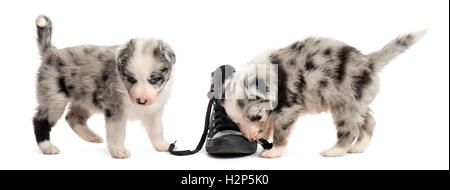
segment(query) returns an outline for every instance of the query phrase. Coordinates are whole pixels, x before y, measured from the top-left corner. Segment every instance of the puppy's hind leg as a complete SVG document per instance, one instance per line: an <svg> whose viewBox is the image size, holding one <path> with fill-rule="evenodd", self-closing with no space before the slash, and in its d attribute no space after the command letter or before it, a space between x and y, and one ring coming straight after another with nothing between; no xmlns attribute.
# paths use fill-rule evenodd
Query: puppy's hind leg
<svg viewBox="0 0 450 190"><path fill-rule="evenodd" d="M48 99L46 98L42 101L40 101L40 105L38 106L37 111L33 119L34 130L37 143L40 149L43 154L59 154L60 150L50 142L50 133L51 129L62 115L65 109L66 103L66 99L60 94L55 94ZM46 100L52 100L50 101L45 101Z"/></svg>
<svg viewBox="0 0 450 190"><path fill-rule="evenodd" d="M358 126L361 120L361 115L358 109L354 107L350 106L336 106L331 109L331 112L335 123L337 131L337 143L333 147L322 152L321 153L322 156L329 157L343 156L349 149L353 142L358 136L359 132Z"/></svg>
<svg viewBox="0 0 450 190"><path fill-rule="evenodd" d="M374 128L376 123L373 117L370 113L368 113L363 116L364 118L364 122L359 128L359 136L356 142L352 145L348 151L348 153L360 153L364 152L366 148L367 148L372 137Z"/></svg>
<svg viewBox="0 0 450 190"><path fill-rule="evenodd" d="M72 103L69 108L69 112L67 113L65 118L68 123L74 132L81 138L86 141L94 143L102 143L103 139L98 135L90 129L88 128L87 123L86 123L91 114L88 110L77 104Z"/></svg>

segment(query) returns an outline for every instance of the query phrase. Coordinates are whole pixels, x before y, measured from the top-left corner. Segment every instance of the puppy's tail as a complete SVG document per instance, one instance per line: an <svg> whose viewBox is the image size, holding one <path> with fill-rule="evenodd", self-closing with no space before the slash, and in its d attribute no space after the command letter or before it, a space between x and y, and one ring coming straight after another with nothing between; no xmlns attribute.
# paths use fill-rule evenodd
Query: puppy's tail
<svg viewBox="0 0 450 190"><path fill-rule="evenodd" d="M368 55L369 60L372 62L374 71L378 71L386 65L389 61L393 59L397 56L402 53L421 38L423 37L427 30L423 30L421 31L415 32L402 35L391 41L380 50L372 53Z"/></svg>
<svg viewBox="0 0 450 190"><path fill-rule="evenodd" d="M39 15L36 20L37 34L37 39L38 45L40 52L41 56L47 54L50 50L54 48L54 47L51 41L52 29L52 23L50 19L47 16L43 15Z"/></svg>

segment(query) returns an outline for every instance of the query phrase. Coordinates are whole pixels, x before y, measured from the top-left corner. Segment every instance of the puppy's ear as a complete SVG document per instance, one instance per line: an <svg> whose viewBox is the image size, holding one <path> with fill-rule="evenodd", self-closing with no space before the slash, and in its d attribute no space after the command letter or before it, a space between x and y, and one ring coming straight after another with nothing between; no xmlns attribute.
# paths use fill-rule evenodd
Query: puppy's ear
<svg viewBox="0 0 450 190"><path fill-rule="evenodd" d="M255 100L262 104L261 106L266 110L270 110L274 109L277 105L278 86L277 69L271 66L273 65L269 65L269 67L257 67L258 73L255 78L250 78L248 82L245 85L247 92L247 96L249 100Z"/></svg>
<svg viewBox="0 0 450 190"><path fill-rule="evenodd" d="M154 50L154 56L160 59L161 61L172 64L175 64L176 60L175 54L173 50L171 49L169 45L162 41L158 41L158 45L157 46Z"/></svg>
<svg viewBox="0 0 450 190"><path fill-rule="evenodd" d="M135 48L135 41L134 39L130 39L129 41L121 46L117 49L115 57L116 61L119 71L122 71L125 67L132 56Z"/></svg>

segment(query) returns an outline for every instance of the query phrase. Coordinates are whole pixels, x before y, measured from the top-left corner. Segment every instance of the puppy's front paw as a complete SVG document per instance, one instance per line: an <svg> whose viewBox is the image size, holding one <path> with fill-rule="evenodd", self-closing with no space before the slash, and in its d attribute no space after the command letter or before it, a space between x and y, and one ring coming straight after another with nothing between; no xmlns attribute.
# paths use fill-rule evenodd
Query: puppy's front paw
<svg viewBox="0 0 450 190"><path fill-rule="evenodd" d="M360 141L359 141L352 145L351 146L347 152L350 153L361 153L365 151L369 144L370 138L366 138L368 137L364 138Z"/></svg>
<svg viewBox="0 0 450 190"><path fill-rule="evenodd" d="M110 153L113 158L120 159L125 159L130 157L131 155L131 154L127 149L123 148L124 149L112 149L111 148Z"/></svg>
<svg viewBox="0 0 450 190"><path fill-rule="evenodd" d="M39 147L42 153L48 155L52 155L59 154L60 152L60 151L57 147L52 144L51 143L51 142L47 140L45 141L44 141L38 144Z"/></svg>
<svg viewBox="0 0 450 190"><path fill-rule="evenodd" d="M273 147L272 149L268 150L263 150L259 155L259 157L266 158L276 158L281 157L282 153L283 155L283 150L284 149L280 148Z"/></svg>
<svg viewBox="0 0 450 190"><path fill-rule="evenodd" d="M337 157L345 155L346 151L346 149L340 147L334 146L336 147L333 147L327 150L321 152L320 154L325 157Z"/></svg>
<svg viewBox="0 0 450 190"><path fill-rule="evenodd" d="M160 152L168 152L169 147L171 143L170 143L167 141L160 141L162 142L154 143L153 146L155 149L156 150Z"/></svg>
<svg viewBox="0 0 450 190"><path fill-rule="evenodd" d="M361 146L357 144L356 145L352 145L347 152L348 153L360 153L364 152L365 149L366 148Z"/></svg>

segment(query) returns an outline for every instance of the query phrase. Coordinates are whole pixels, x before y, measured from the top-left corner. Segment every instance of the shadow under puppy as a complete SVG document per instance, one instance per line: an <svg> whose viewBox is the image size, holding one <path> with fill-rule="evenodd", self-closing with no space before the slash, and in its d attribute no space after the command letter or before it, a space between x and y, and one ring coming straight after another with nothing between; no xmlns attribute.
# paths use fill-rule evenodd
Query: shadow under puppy
<svg viewBox="0 0 450 190"><path fill-rule="evenodd" d="M421 31L400 36L389 43L382 49L366 56L354 48L342 42L326 38L308 38L283 48L266 52L256 57L241 70L228 79L223 86L226 98L222 101L227 113L232 120L237 123L244 136L250 140L269 139L272 135L274 148L260 152L260 157L272 158L281 157L287 143L287 138L300 115L310 113L319 113L325 111L330 111L337 129L337 143L331 148L320 153L324 156L341 156L347 153L360 153L366 149L372 136L375 125L375 121L371 114L369 105L374 99L379 89L379 85L377 73L391 60L408 48L423 36L426 31Z"/></svg>
<svg viewBox="0 0 450 190"><path fill-rule="evenodd" d="M37 31L37 41L42 59L37 78L37 98L38 104L37 111L33 119L34 130L39 148L45 154L59 154L59 149L50 142L50 132L52 128L64 112L66 105L70 103L68 112L65 118L75 133L83 139L89 142L99 143L103 141L101 137L88 128L86 123L91 114L98 112L104 113L107 134L106 139L109 151L114 158L127 158L131 155L124 145L127 118L141 120L155 149L159 151L167 151L170 144L163 138L162 115L164 106L167 101L172 81L171 75L172 67L175 62L175 55L172 49L163 41L154 39L132 39L120 46L100 46L86 45L57 49L51 43L52 23L48 17L41 15L36 19Z"/></svg>

